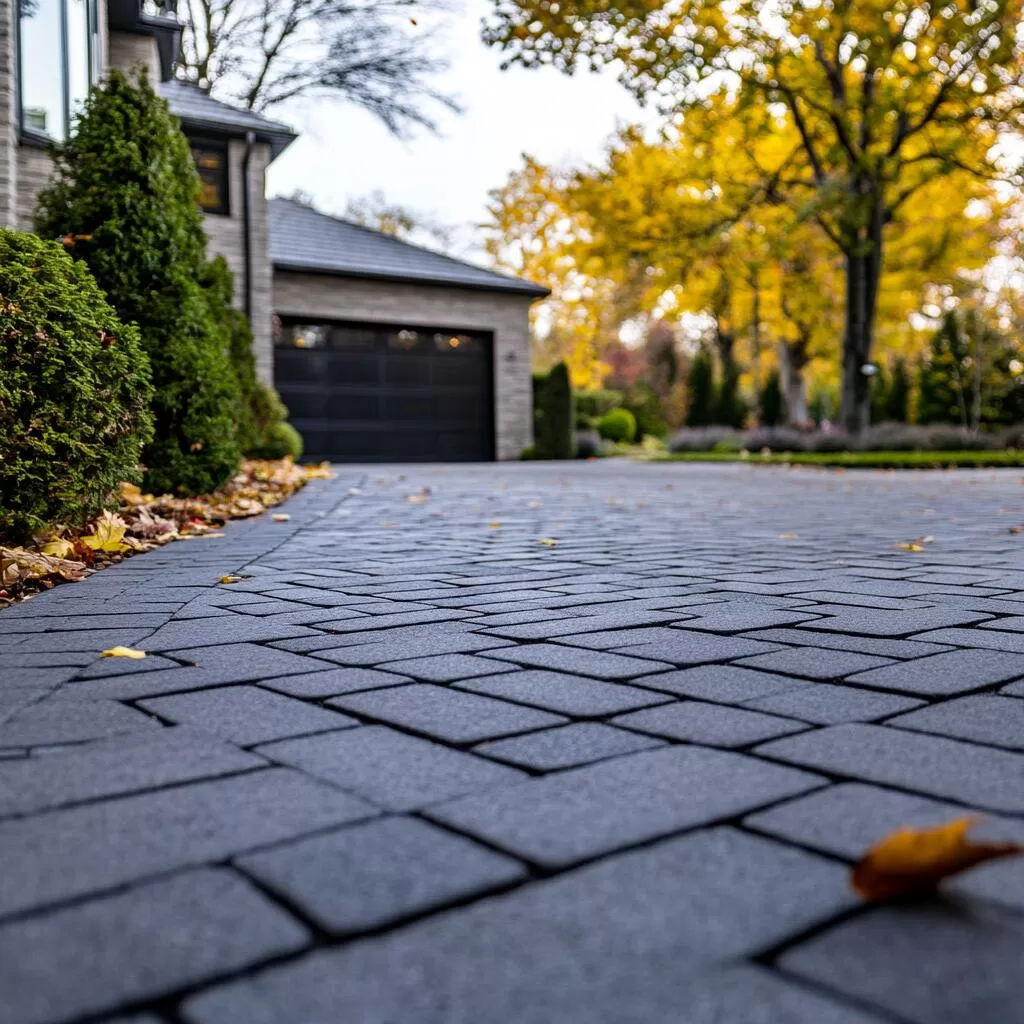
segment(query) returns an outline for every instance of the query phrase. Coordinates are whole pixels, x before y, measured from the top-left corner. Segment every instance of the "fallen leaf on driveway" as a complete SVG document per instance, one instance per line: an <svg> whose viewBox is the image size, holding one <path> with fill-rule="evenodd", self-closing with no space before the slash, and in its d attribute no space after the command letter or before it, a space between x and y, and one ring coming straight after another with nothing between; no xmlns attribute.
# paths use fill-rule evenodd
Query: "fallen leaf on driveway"
<svg viewBox="0 0 1024 1024"><path fill-rule="evenodd" d="M537 542L541 545L549 548L553 548L557 546L557 540L552 538L542 538Z"/></svg>
<svg viewBox="0 0 1024 1024"><path fill-rule="evenodd" d="M229 574L220 578L219 582L222 584L233 584L250 578L251 577L235 574Z"/></svg>
<svg viewBox="0 0 1024 1024"><path fill-rule="evenodd" d="M95 521L95 531L91 534L83 535L80 539L83 544L94 551L98 551L119 553L132 550L131 546L122 541L129 525L121 517L107 511Z"/></svg>
<svg viewBox="0 0 1024 1024"><path fill-rule="evenodd" d="M101 653L101 657L121 657L133 659L141 659L147 656L145 651L130 648L123 646L116 646Z"/></svg>
<svg viewBox="0 0 1024 1024"><path fill-rule="evenodd" d="M990 860L1024 853L1024 845L1012 842L971 841L966 834L977 822L977 818L965 817L932 828L918 829L907 827L896 830L869 849L853 868L851 878L854 890L865 901L883 900L905 895L927 893L948 877Z"/></svg>
<svg viewBox="0 0 1024 1024"><path fill-rule="evenodd" d="M271 519L276 522L284 522L290 520L290 515L286 513L275 513L277 514L272 514Z"/></svg>
<svg viewBox="0 0 1024 1024"><path fill-rule="evenodd" d="M64 538L58 537L54 537L41 548L41 552L45 555L53 556L61 559L65 559L74 552L74 544L70 541Z"/></svg>
<svg viewBox="0 0 1024 1024"><path fill-rule="evenodd" d="M915 553L920 553L925 550L924 545L916 541L911 542L898 543L893 546L899 550Z"/></svg>
<svg viewBox="0 0 1024 1024"><path fill-rule="evenodd" d="M780 535L780 539L791 540L798 538L798 533L785 533Z"/></svg>
<svg viewBox="0 0 1024 1024"><path fill-rule="evenodd" d="M488 524L491 529L496 529L501 528L502 525L500 521L494 520Z"/></svg>

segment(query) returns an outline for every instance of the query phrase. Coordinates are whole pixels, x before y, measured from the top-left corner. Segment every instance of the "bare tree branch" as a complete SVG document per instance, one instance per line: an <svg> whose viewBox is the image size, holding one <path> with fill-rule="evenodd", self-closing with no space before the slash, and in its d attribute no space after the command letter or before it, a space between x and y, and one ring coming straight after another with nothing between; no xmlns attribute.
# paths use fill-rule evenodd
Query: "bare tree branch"
<svg viewBox="0 0 1024 1024"><path fill-rule="evenodd" d="M235 98L248 108L262 112L300 96L335 97L365 109L382 121L393 134L400 135L415 127L437 130L431 109L459 111L456 99L432 86L430 81L448 67L436 54L433 34L418 28L413 12L442 9L444 0L187 0L189 15L186 25L180 74L203 89Z"/></svg>

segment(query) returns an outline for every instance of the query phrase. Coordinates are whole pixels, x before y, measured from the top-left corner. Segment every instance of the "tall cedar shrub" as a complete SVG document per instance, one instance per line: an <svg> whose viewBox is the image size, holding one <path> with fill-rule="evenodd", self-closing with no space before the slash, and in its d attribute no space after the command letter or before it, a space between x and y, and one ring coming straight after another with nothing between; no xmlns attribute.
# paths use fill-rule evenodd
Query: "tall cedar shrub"
<svg viewBox="0 0 1024 1024"><path fill-rule="evenodd" d="M84 265L71 260L59 244L28 234L0 229L0 538L17 541L59 523L78 525L95 515L123 481L139 480L138 465L143 444L151 437L149 364L135 328L122 324Z"/></svg>
<svg viewBox="0 0 1024 1024"><path fill-rule="evenodd" d="M784 418L784 398L782 392L780 375L778 370L773 369L769 374L759 396L759 418L761 426L772 427L778 426Z"/></svg>
<svg viewBox="0 0 1024 1024"><path fill-rule="evenodd" d="M885 413L888 404L891 385L884 364L879 364L875 375L871 378L869 398L870 406L870 417L871 423L883 422L886 418Z"/></svg>
<svg viewBox="0 0 1024 1024"><path fill-rule="evenodd" d="M887 392L882 417L885 421L904 423L908 422L911 384L905 360L901 358L896 360Z"/></svg>
<svg viewBox="0 0 1024 1024"><path fill-rule="evenodd" d="M213 317L200 280L205 261L205 237L197 201L198 179L189 148L177 122L142 72L136 85L116 71L102 85L93 89L71 137L55 149L55 180L40 196L36 227L43 236L66 239L75 257L85 262L122 320L136 324L153 369L155 436L143 453L147 490L198 493L214 490L236 470L240 459L239 427L242 416L238 384L230 363L226 327Z"/></svg>
<svg viewBox="0 0 1024 1024"><path fill-rule="evenodd" d="M534 379L534 457L542 459L568 459L574 457L574 405L568 370L564 361L554 366L547 375L537 375Z"/></svg>
<svg viewBox="0 0 1024 1024"><path fill-rule="evenodd" d="M716 400L714 381L714 368L710 354L702 348L692 362L687 382L689 402L685 422L687 427L702 427L711 425L714 419Z"/></svg>
<svg viewBox="0 0 1024 1024"><path fill-rule="evenodd" d="M719 424L739 429L743 427L748 412L746 404L739 391L739 371L735 364L730 364L724 368L722 380L717 392L716 405L713 422Z"/></svg>
<svg viewBox="0 0 1024 1024"><path fill-rule="evenodd" d="M206 264L201 278L212 318L222 323L227 334L230 360L240 391L240 406L238 424L239 441L243 454L259 458L300 457L303 451L302 436L287 423L287 409L274 389L258 377L253 349L253 336L248 317L232 305L234 279L225 259L219 255Z"/></svg>

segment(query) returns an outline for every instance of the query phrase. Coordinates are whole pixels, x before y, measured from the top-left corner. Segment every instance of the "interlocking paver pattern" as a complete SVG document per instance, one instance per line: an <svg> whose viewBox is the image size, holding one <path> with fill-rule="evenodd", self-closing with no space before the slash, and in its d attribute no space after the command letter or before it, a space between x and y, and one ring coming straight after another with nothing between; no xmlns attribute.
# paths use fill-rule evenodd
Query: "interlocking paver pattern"
<svg viewBox="0 0 1024 1024"><path fill-rule="evenodd" d="M256 518L227 526L224 538L156 550L0 613L0 1020L14 1024L399 1024L1023 1024L1024 859L1005 859L957 877L931 902L859 907L848 885L848 865L889 830L981 812L980 836L1024 841L1024 541L1007 530L1024 518L1016 471L886 474L606 461L597 463L343 468L291 500L287 524ZM118 643L150 651L146 660L102 659L99 652ZM935 538L918 554L895 545L926 534Z"/></svg>

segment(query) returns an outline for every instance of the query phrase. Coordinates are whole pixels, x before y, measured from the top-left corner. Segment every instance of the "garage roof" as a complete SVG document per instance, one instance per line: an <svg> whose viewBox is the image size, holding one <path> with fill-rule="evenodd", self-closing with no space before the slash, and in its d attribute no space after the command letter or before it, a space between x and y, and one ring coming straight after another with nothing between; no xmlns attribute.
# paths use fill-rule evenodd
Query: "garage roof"
<svg viewBox="0 0 1024 1024"><path fill-rule="evenodd" d="M243 137L251 130L259 141L269 143L274 157L278 156L297 136L287 125L267 118L257 113L229 105L214 99L192 84L173 80L159 84L159 92L167 101L171 111L189 131L206 131L222 136Z"/></svg>
<svg viewBox="0 0 1024 1024"><path fill-rule="evenodd" d="M543 297L550 293L547 288L454 259L344 220L323 214L300 202L279 198L270 200L269 228L271 257L275 269L326 273L340 276L435 284Z"/></svg>

